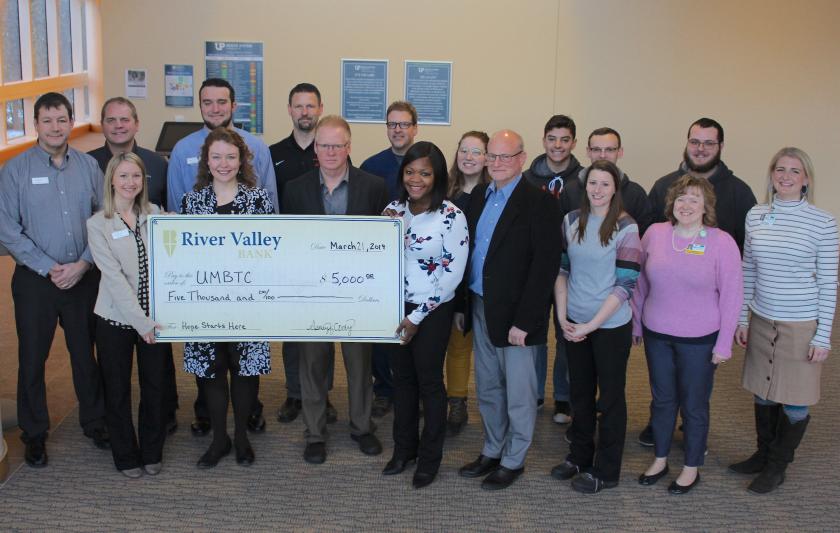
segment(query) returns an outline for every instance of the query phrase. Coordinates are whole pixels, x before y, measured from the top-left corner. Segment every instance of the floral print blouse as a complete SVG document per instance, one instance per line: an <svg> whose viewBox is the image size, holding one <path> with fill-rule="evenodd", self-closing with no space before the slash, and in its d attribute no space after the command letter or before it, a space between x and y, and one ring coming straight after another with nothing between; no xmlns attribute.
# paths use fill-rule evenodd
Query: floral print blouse
<svg viewBox="0 0 840 533"><path fill-rule="evenodd" d="M446 199L435 211L413 215L404 203L393 201L386 208L397 212L405 223L404 247L405 261L405 301L418 305L408 316L409 321L417 325L440 304L450 301L455 295L455 291L464 276L469 250L469 238L466 218L460 209Z"/></svg>

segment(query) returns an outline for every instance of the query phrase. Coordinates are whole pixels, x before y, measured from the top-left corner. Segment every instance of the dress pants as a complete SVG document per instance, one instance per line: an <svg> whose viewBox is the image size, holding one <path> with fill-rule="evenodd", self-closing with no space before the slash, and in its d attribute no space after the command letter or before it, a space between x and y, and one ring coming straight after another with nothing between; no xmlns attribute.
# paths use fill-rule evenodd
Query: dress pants
<svg viewBox="0 0 840 533"><path fill-rule="evenodd" d="M113 458L117 470L126 470L160 462L165 438L165 427L168 404L168 387L166 369L168 344L146 344L133 329L119 328L97 316L96 344L99 364L102 372L106 413L106 423L109 431ZM131 375L135 347L137 352L137 361L140 395L138 426L139 431L135 432L132 413Z"/></svg>
<svg viewBox="0 0 840 533"><path fill-rule="evenodd" d="M307 443L324 442L326 438L326 404L329 382L330 354L330 344L322 342L301 343L300 362L300 378L302 398L302 415L306 426L305 439ZM372 432L370 418L373 397L371 375L371 343L342 343L341 347L348 383L349 414L351 434L359 436Z"/></svg>
<svg viewBox="0 0 840 533"><path fill-rule="evenodd" d="M162 343L161 345L166 353L164 365L164 393L165 397L164 404L164 409L166 418L171 417L175 418L175 413L179 407L173 352L171 343Z"/></svg>
<svg viewBox="0 0 840 533"><path fill-rule="evenodd" d="M567 343L571 393L571 402L575 409L572 425L569 461L605 481L619 481L626 429L627 417L625 394L626 370L632 339L632 325L628 323L615 328L601 328L589 334L583 341ZM599 434L597 446L594 441L597 422Z"/></svg>
<svg viewBox="0 0 840 533"><path fill-rule="evenodd" d="M491 343L485 320L483 298L472 293L475 369L477 396L485 434L485 441L482 454L488 457L501 459L501 465L510 469L523 468L526 455L531 443L535 426L537 406L537 380L535 367L537 346L518 346L496 347Z"/></svg>
<svg viewBox="0 0 840 533"><path fill-rule="evenodd" d="M394 420L393 424L394 456L406 459L418 457L418 472L437 473L442 457L446 429L447 399L443 379L443 368L455 304L450 301L439 306L425 317L411 341L407 345L390 344L391 367L394 374ZM419 405L422 400L424 421L422 435L419 431ZM416 308L416 304L405 303L405 313L406 317Z"/></svg>
<svg viewBox="0 0 840 533"><path fill-rule="evenodd" d="M651 423L653 430L656 457L668 457L678 410L682 413L685 443L685 465L693 467L703 466L709 426L709 408L716 366L711 361L715 341L701 344L678 342L644 332L644 343L653 400Z"/></svg>
<svg viewBox="0 0 840 533"><path fill-rule="evenodd" d="M300 359L301 343L287 342L283 342L282 347L282 354L286 385L287 397L294 399L301 399L300 370ZM335 355L334 345L330 344L329 378L328 390L333 390Z"/></svg>
<svg viewBox="0 0 840 533"><path fill-rule="evenodd" d="M452 325L446 355L446 386L447 392L450 398L467 398L473 346L473 335L471 331L465 335Z"/></svg>
<svg viewBox="0 0 840 533"><path fill-rule="evenodd" d="M55 333L57 322L63 328L70 357L74 387L79 404L79 421L85 432L104 427L105 411L100 370L94 356L95 323L93 310L97 295L100 276L98 269L90 268L73 288L65 290L58 289L50 279L41 276L25 267L17 265L12 278L12 291L19 348L19 362L17 396L18 422L23 432L22 439L38 438L46 434L50 426L47 404L45 378L45 365Z"/></svg>

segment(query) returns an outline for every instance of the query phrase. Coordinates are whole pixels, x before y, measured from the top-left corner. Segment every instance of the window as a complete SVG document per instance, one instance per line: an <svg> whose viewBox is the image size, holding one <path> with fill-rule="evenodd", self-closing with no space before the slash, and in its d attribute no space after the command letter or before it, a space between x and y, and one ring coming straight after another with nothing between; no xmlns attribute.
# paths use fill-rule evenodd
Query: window
<svg viewBox="0 0 840 533"><path fill-rule="evenodd" d="M90 32L100 30L89 26L85 18L89 14L96 16L99 6L97 0L5 0L0 3L0 26L3 30L0 46L0 63L3 67L0 82L0 153L7 148L11 140L16 143L33 138L34 102L42 94L49 91L62 92L73 105L77 125L89 122L91 93L100 95L101 91L89 92L88 59Z"/></svg>

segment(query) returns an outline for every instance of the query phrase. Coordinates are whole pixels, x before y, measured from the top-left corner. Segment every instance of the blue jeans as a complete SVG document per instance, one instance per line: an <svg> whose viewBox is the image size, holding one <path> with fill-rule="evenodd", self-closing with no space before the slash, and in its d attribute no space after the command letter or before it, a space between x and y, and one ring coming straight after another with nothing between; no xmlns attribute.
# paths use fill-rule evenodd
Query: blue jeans
<svg viewBox="0 0 840 533"><path fill-rule="evenodd" d="M684 465L694 467L703 466L709 426L709 403L713 387L714 373L717 367L711 362L714 343L692 344L665 339L651 334L646 330L644 334L644 343L653 400L651 421L656 457L667 457L669 453L678 410L682 415L684 425L685 455Z"/></svg>
<svg viewBox="0 0 840 533"><path fill-rule="evenodd" d="M568 370L568 364L566 350L566 341L562 336L556 340L556 346L553 371L553 386L554 390L553 397L555 401L564 401L568 402L570 397ZM538 399L545 399L545 388L547 376L547 359L548 345L537 345L536 367L538 386Z"/></svg>

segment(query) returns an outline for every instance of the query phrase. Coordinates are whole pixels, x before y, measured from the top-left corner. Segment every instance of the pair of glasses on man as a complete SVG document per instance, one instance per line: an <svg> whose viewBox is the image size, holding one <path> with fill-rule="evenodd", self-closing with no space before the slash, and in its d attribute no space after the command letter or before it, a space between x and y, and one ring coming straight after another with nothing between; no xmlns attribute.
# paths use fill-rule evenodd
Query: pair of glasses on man
<svg viewBox="0 0 840 533"><path fill-rule="evenodd" d="M711 149L721 144L717 141L711 140L707 140L703 141L696 139L689 139L687 144L693 148L698 148L702 146L707 149Z"/></svg>
<svg viewBox="0 0 840 533"><path fill-rule="evenodd" d="M398 129L404 130L409 128L415 124L409 121L399 122L392 122L388 121L390 122L386 122L387 129L392 130Z"/></svg>
<svg viewBox="0 0 840 533"><path fill-rule="evenodd" d="M489 162L495 162L497 159L503 163L508 163L514 158L523 153L523 150L520 151L513 154L496 154L488 152L486 154L486 160Z"/></svg>

